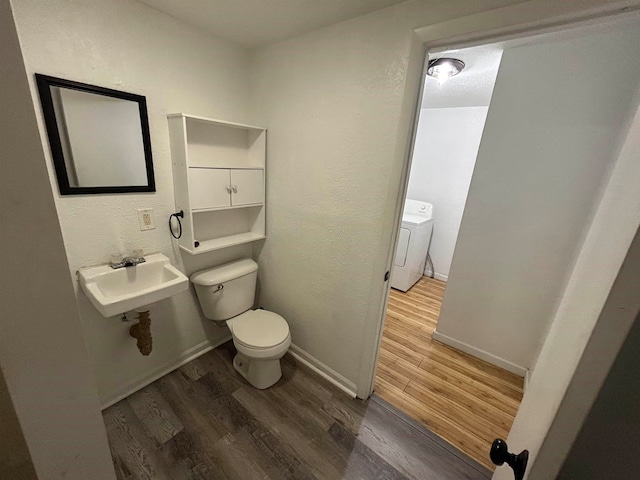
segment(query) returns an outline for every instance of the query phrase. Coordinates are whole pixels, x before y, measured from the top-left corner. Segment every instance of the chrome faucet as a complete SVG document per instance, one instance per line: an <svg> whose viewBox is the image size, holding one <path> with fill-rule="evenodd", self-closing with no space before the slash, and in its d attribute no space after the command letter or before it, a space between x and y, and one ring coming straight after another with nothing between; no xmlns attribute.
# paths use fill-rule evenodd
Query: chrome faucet
<svg viewBox="0 0 640 480"><path fill-rule="evenodd" d="M134 255L126 257L119 261L112 261L110 264L111 268L116 269L127 267L135 266L146 261L146 259L142 256L143 252L142 250L134 250Z"/></svg>

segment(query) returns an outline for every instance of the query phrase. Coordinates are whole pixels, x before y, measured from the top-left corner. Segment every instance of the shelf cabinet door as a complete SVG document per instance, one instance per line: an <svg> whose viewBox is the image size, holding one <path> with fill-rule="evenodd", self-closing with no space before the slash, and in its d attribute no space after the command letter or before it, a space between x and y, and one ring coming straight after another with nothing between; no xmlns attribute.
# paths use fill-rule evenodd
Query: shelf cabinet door
<svg viewBox="0 0 640 480"><path fill-rule="evenodd" d="M245 205L260 204L264 203L264 171L261 169L245 169L239 170L233 169L230 171L231 185L233 190L231 202L233 206L240 206Z"/></svg>
<svg viewBox="0 0 640 480"><path fill-rule="evenodd" d="M189 183L191 210L219 208L229 207L231 205L229 188L230 184L230 175L228 169L195 168L189 168Z"/></svg>

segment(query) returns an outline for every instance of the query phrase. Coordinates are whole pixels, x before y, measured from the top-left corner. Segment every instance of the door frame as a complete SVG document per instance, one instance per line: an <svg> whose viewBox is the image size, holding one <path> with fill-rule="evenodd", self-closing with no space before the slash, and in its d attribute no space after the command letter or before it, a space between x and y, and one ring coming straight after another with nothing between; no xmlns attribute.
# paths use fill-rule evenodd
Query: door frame
<svg viewBox="0 0 640 480"><path fill-rule="evenodd" d="M387 271L392 267L394 253L397 245L400 223L407 187L424 83L427 52L434 49L469 47L544 33L552 33L583 24L587 24L640 9L640 0L628 1L605 1L587 0L571 2L571 6L551 0L534 0L415 29L413 33L412 46L409 57L408 77L418 71L422 76L418 79L407 78L397 147L404 150L404 161L391 234L390 246L386 258ZM359 398L367 398L372 394L389 293L389 285L386 281L379 289L371 293L369 304L378 309L378 324L369 329L363 353L357 392ZM617 252L609 257L610 283L601 287L608 294L630 247L633 236L626 231L615 231ZM550 432L556 414L561 407L559 400L554 406L544 430L538 438L531 440L536 443L529 471L533 468L537 452ZM616 340L609 343L610 358L602 363L610 367L628 331L622 328ZM601 381L592 382L592 388L587 392L592 399L589 408L608 371L600 369ZM586 349L589 336L575 350L581 353ZM569 380L575 380L579 366L576 361ZM567 452L575 436L565 440L563 447ZM509 478L499 468L493 478ZM599 303L598 313L605 307L606 295ZM525 432L520 432L515 440L524 440L527 436ZM565 456L552 462L559 468ZM600 209L607 209L603 199ZM519 411L514 428L521 416ZM635 140L627 138L627 144ZM598 318L596 314L593 327ZM576 435L579 423L575 428Z"/></svg>

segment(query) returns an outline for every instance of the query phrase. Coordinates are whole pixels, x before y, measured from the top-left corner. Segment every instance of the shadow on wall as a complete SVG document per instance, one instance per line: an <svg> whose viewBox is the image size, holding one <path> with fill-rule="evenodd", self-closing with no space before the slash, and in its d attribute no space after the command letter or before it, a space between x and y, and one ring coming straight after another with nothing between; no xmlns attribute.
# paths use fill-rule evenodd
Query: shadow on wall
<svg viewBox="0 0 640 480"><path fill-rule="evenodd" d="M584 480L597 480L606 478L617 479L636 478L640 469L640 444L637 440L640 434L640 374L640 314L635 320L632 328L567 458L558 477L559 480L579 479Z"/></svg>

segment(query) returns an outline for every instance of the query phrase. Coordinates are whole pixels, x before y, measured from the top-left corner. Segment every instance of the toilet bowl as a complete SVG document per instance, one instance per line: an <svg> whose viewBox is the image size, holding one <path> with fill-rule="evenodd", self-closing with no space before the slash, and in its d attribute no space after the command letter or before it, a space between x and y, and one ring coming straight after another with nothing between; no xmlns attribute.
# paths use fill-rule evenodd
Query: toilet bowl
<svg viewBox="0 0 640 480"><path fill-rule="evenodd" d="M191 280L194 285L205 316L209 319L217 321L225 321L230 330L237 353L233 360L233 366L250 384L259 389L265 389L276 383L282 376L280 361L288 349L291 343L289 327L285 319L276 313L261 309L255 310L249 309L253 305L258 265L251 259L244 259L198 272L191 276Z"/></svg>
<svg viewBox="0 0 640 480"><path fill-rule="evenodd" d="M258 389L265 389L276 383L282 376L280 360L288 349L291 343L291 338L287 322L280 315L264 310L250 310L240 315L231 319L226 322L232 334L234 344L238 353L234 358L233 363L234 368L251 384Z"/></svg>

